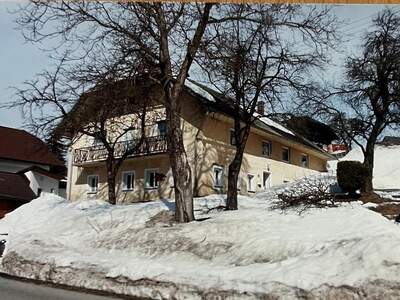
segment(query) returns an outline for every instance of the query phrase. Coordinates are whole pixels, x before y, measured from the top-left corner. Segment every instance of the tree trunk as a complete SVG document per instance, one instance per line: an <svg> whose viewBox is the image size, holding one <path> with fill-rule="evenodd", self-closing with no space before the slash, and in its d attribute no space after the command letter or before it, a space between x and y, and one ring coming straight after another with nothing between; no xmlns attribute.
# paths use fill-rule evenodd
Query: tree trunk
<svg viewBox="0 0 400 300"><path fill-rule="evenodd" d="M379 135L379 126L375 125L371 133L367 142L366 149L365 149L363 165L367 168L368 173L365 184L361 190L361 192L366 192L364 193L372 192L373 190L373 179L374 159L375 145Z"/></svg>
<svg viewBox="0 0 400 300"><path fill-rule="evenodd" d="M374 158L374 152L375 142L373 142L369 140L367 143L366 150L364 154L364 159L363 164L367 169L367 175L365 183L361 191L366 193L374 191L373 190L373 178Z"/></svg>
<svg viewBox="0 0 400 300"><path fill-rule="evenodd" d="M114 158L112 157L107 158L106 166L107 168L107 176L108 196L108 202L113 205L117 204L116 203L116 181L115 183L116 172L114 166Z"/></svg>
<svg viewBox="0 0 400 300"><path fill-rule="evenodd" d="M228 185L227 198L226 209L229 210L237 210L238 208L237 197L237 184L241 166L242 160L242 156L240 155L238 151L237 150L235 156L229 166L228 175Z"/></svg>
<svg viewBox="0 0 400 300"><path fill-rule="evenodd" d="M205 4L203 13L201 14L199 22L193 36L192 40L188 43L185 56L174 84L172 81L173 75L168 40L168 31L164 13L160 3L155 4L157 16L156 21L159 29L160 45L160 67L162 75L162 85L164 89L167 123L167 137L169 158L174 180L175 203L176 207L175 214L175 218L177 222L189 222L194 220L193 201L193 191L192 176L190 167L184 147L180 116L180 101L179 97L196 53L198 49L208 21L210 11L213 5L212 3Z"/></svg>
<svg viewBox="0 0 400 300"><path fill-rule="evenodd" d="M228 175L228 186L227 197L226 210L238 210L237 193L237 184L240 172L244 151L247 141L250 129L250 126L245 126L243 136L239 137L239 139L236 139L236 150L235 155L232 161L229 166Z"/></svg>
<svg viewBox="0 0 400 300"><path fill-rule="evenodd" d="M175 220L178 222L190 222L194 220L193 201L193 192L191 168L189 164L184 146L183 137L183 132L181 128L181 120L179 114L179 110L177 107L177 96L171 97L167 94L166 116L167 118L167 132L168 150L170 163L174 180L175 203L176 207L175 212Z"/></svg>

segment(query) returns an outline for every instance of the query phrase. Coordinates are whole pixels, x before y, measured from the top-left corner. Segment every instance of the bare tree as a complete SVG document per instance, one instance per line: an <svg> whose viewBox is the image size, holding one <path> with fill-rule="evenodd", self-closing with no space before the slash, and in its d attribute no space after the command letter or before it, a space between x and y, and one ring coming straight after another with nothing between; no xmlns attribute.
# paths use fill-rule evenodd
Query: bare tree
<svg viewBox="0 0 400 300"><path fill-rule="evenodd" d="M362 190L367 193L373 190L374 148L379 137L385 129L390 128L395 129L399 128L400 118L400 16L392 10L386 9L373 20L374 25L371 31L366 33L363 40L361 55L348 58L346 62L346 78L342 86L324 94L316 103L316 107L319 112L331 118L342 132L345 137L360 147L364 155L363 164L368 168L368 178Z"/></svg>
<svg viewBox="0 0 400 300"><path fill-rule="evenodd" d="M244 151L251 127L257 119L264 116L263 111L256 114L258 106L274 108L277 103L283 104L282 98L289 90L293 93L307 93L310 83L303 78L315 67L320 67L322 63L326 61L325 50L333 45L336 39L334 27L335 19L327 8L306 7L295 5L271 5L267 4L257 5L244 4L238 5L221 6L219 12L222 17L217 20L211 18L202 53L202 59L200 64L208 75L209 81L225 96L231 99L225 103L234 121L234 130L233 143L235 147L235 155L229 166L228 181L227 210L237 210L237 182L242 162Z"/></svg>
<svg viewBox="0 0 400 300"><path fill-rule="evenodd" d="M194 220L193 207L193 199L192 176L190 167L184 147L182 133L180 114L182 104L180 98L181 92L207 24L213 4L209 3L204 4L166 3L154 2L150 3L87 1L47 1L31 0L29 4L21 9L18 21L27 39L31 41L40 41L53 38L64 47L80 50L74 55L83 61L88 53L92 53L100 45L112 46L117 45L123 45L124 51L133 55L143 64L142 71L151 74L150 79L162 86L166 112L169 157L174 180L176 211L176 220L180 222L188 222Z"/></svg>
<svg viewBox="0 0 400 300"><path fill-rule="evenodd" d="M90 137L99 142L98 149L102 154L98 158L105 158L106 163L108 190L108 201L112 204L116 204L116 184L115 179L118 171L124 160L138 151L146 151L147 142L146 127L150 124L146 114L151 103L144 101L145 95L135 93L134 82L133 78L116 79L105 76L101 81L98 76L90 91L82 92L82 81L76 82L78 76L76 67L69 71L65 67L62 60L54 72L46 71L37 75L37 79L33 81L26 81L24 87L17 90L17 99L8 106L21 108L29 118L28 125L38 134L48 137L55 144L66 138L70 140L63 146L70 146L80 139ZM89 151L78 150L79 154L75 155L76 160L89 156ZM86 77L86 84L93 83L93 78ZM135 140L130 134L135 131ZM129 119L125 118L129 113Z"/></svg>

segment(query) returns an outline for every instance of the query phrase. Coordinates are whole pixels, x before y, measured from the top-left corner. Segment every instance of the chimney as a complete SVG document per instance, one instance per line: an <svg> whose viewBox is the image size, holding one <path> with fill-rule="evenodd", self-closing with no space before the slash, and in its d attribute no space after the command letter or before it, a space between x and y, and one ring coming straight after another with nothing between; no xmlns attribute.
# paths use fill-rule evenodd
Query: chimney
<svg viewBox="0 0 400 300"><path fill-rule="evenodd" d="M261 101L260 100L257 104L257 113L263 116L265 113L265 103Z"/></svg>

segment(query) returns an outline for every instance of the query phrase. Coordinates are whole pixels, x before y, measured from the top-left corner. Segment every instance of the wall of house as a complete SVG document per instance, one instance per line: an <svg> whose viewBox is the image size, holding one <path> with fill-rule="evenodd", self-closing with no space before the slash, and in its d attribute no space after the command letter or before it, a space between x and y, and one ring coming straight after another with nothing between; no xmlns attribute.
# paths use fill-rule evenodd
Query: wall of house
<svg viewBox="0 0 400 300"><path fill-rule="evenodd" d="M256 129L251 130L245 150L239 181L240 193L244 194L248 194L248 174L254 175L254 180L255 192L263 189L263 172L268 172L270 175L270 186L277 185L295 180L322 171L326 171L326 160L314 153L308 148L281 138L268 134ZM233 158L235 149L230 143L230 129L233 127L232 122L218 115L210 115L204 124L203 130L197 141L198 146L196 164L198 165L197 172L198 183L196 187L196 194L200 196L206 195L212 193L219 193L226 192L228 168L229 164ZM224 168L225 181L224 188L215 188L214 184L213 167L215 164ZM270 141L272 144L272 152L270 157L264 157L262 154L262 141ZM289 147L291 152L290 159L290 163L282 161L282 146ZM303 153L308 155L309 159L309 168L301 167L301 156Z"/></svg>
<svg viewBox="0 0 400 300"><path fill-rule="evenodd" d="M197 101L186 94L182 114L182 126L185 147L192 170L194 191L196 196L202 196L214 193L226 192L227 182L228 166L234 155L234 147L230 145L230 131L233 121L218 114L207 113ZM248 193L248 174L254 175L254 192L263 190L262 178L264 172L270 172L270 185L277 185L303 177L317 172L326 170L326 157L300 144L291 142L284 137L278 137L257 129L252 129L245 151L240 177L240 191L243 195ZM119 203L126 203L140 201L147 201L162 198L173 198L173 182L167 154L130 158L126 160L117 175L117 195ZM97 162L83 167L73 166L69 176L71 185L70 200L87 199L107 199L106 169L103 162ZM149 190L144 189L144 175L145 169L158 168L160 173L167 176L157 189ZM123 171L135 171L134 191L122 192L122 175ZM224 179L225 183L223 188L214 188L213 165L218 165L224 168ZM99 175L99 192L92 194L88 193L87 175ZM262 140L272 141L272 157L262 157ZM281 158L282 146L288 146L291 150L291 163L283 162ZM73 149L91 145L92 141L90 137L82 137L78 142L74 144ZM306 153L309 157L309 168L301 167L301 153ZM156 116L163 115L158 109ZM125 120L130 117L124 116Z"/></svg>
<svg viewBox="0 0 400 300"><path fill-rule="evenodd" d="M28 179L30 182L30 187L33 192L38 196L38 189L41 189L42 192L53 193L57 195L59 194L59 182L58 180L33 171L30 171L25 173L25 175Z"/></svg>
<svg viewBox="0 0 400 300"><path fill-rule="evenodd" d="M32 166L37 166L47 170L51 169L49 167L49 166L27 162L16 161L14 160L0 159L0 171L5 172L16 173L24 169L28 168Z"/></svg>
<svg viewBox="0 0 400 300"><path fill-rule="evenodd" d="M117 198L120 203L146 201L162 198L173 198L174 194L173 187L173 181L167 154L160 154L158 155L128 158L123 164L117 175ZM107 186L106 169L103 161L82 167L72 166L70 177L70 194L69 199L73 201L80 199L107 199L108 190ZM184 145L188 155L188 160L193 169L196 156L196 140L205 119L205 112L194 99L186 95L184 101L185 104L182 110L182 128L184 140ZM158 168L160 173L167 176L157 189L149 190L144 189L144 175L145 169ZM122 191L122 173L125 171L135 171L135 187L133 191L126 192ZM88 193L87 175L99 175L99 191L96 193ZM71 155L74 149L93 145L93 138L89 136L82 136L73 144ZM164 109L158 107L153 113L149 113L149 125L154 123L157 120L165 119ZM124 121L128 121L129 117L136 117L132 115L123 117ZM153 130L149 127L149 131ZM192 181L195 182L195 177Z"/></svg>
<svg viewBox="0 0 400 300"><path fill-rule="evenodd" d="M170 170L168 156L165 154L151 156L131 158L126 160L120 169L116 177L117 184L116 188L117 198L119 203L125 203L146 201L164 198L169 198L173 197L173 184L172 175ZM74 201L82 199L108 199L108 194L107 175L104 163L98 163L90 166L80 167L73 167L74 171L72 173L71 181L72 183L70 200ZM144 178L146 169L157 169L160 174L166 175L166 178L160 183L158 188L154 189L148 189L144 188ZM122 180L122 174L127 171L134 172L134 186L132 191L123 191ZM88 188L87 179L89 175L95 175L99 176L99 187L98 192L94 193L88 192Z"/></svg>

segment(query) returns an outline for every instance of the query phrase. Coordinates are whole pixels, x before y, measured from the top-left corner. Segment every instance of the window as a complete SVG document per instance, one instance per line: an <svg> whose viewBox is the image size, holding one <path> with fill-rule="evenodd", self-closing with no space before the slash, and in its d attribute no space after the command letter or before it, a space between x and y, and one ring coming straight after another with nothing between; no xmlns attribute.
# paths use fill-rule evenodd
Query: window
<svg viewBox="0 0 400 300"><path fill-rule="evenodd" d="M270 188L271 186L271 173L269 172L264 171L263 174L263 188L266 189Z"/></svg>
<svg viewBox="0 0 400 300"><path fill-rule="evenodd" d="M157 122L157 127L158 135L163 136L165 136L167 132L167 130L166 121L164 120L160 121Z"/></svg>
<svg viewBox="0 0 400 300"><path fill-rule="evenodd" d="M132 191L134 188L134 173L133 171L129 171L127 172L123 172L122 175L122 190L125 191Z"/></svg>
<svg viewBox="0 0 400 300"><path fill-rule="evenodd" d="M90 193L96 193L98 190L98 176L96 175L90 175L87 177L88 191Z"/></svg>
<svg viewBox="0 0 400 300"><path fill-rule="evenodd" d="M288 162L290 162L290 148L286 147L282 147L282 160Z"/></svg>
<svg viewBox="0 0 400 300"><path fill-rule="evenodd" d="M235 133L234 129L230 129L230 144L232 145L236 145Z"/></svg>
<svg viewBox="0 0 400 300"><path fill-rule="evenodd" d="M265 156L270 157L272 153L272 143L269 141L266 141L262 142L262 155Z"/></svg>
<svg viewBox="0 0 400 300"><path fill-rule="evenodd" d="M256 191L254 189L254 175L250 174L248 174L248 184L247 188L248 192L252 192Z"/></svg>
<svg viewBox="0 0 400 300"><path fill-rule="evenodd" d="M219 188L223 187L224 183L224 168L221 166L215 165L214 164L213 169L214 186L215 188Z"/></svg>
<svg viewBox="0 0 400 300"><path fill-rule="evenodd" d="M158 169L146 169L145 172L145 188L148 189L154 189L158 188L159 184L159 179L157 175L158 173Z"/></svg>
<svg viewBox="0 0 400 300"><path fill-rule="evenodd" d="M309 159L308 155L304 154L302 154L301 157L301 166L307 168L309 167Z"/></svg>

